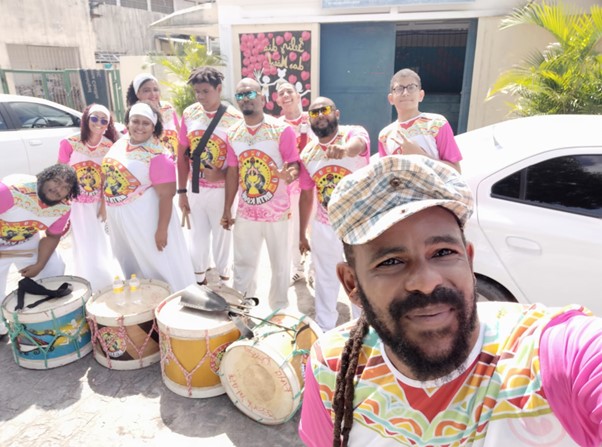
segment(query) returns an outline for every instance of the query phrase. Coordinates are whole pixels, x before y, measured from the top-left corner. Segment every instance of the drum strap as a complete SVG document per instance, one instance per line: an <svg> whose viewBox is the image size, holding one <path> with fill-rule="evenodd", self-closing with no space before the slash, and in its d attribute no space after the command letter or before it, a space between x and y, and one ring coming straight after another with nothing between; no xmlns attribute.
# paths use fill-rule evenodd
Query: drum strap
<svg viewBox="0 0 602 447"><path fill-rule="evenodd" d="M46 297L36 301L33 303L28 305L27 308L33 308L46 301L57 298L63 297L73 292L73 286L66 282L60 285L58 289L54 290L48 289L30 278L25 277L18 282L17 299L17 303L14 311L23 309L25 294L27 293L35 295L46 295Z"/></svg>
<svg viewBox="0 0 602 447"><path fill-rule="evenodd" d="M213 118L196 147L188 155L192 160L192 180L191 184L193 193L199 193L199 177L203 168L213 169L212 167L204 162L202 164L200 158L209 140L217 125L227 108L224 104L220 104L219 108Z"/></svg>

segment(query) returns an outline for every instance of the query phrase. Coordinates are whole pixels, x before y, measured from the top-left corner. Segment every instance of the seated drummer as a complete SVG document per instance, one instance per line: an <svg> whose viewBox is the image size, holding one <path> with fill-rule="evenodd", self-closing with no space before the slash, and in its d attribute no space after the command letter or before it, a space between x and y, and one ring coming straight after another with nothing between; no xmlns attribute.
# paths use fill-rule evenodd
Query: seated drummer
<svg viewBox="0 0 602 447"><path fill-rule="evenodd" d="M6 291L8 273L12 263L16 266L22 276L37 279L63 275L65 264L55 251L62 235L67 231L70 212L69 200L77 197L80 191L75 170L70 165L56 164L45 169L36 176L17 174L11 175L0 180L0 296L2 301L9 291ZM0 336L8 333L5 325L0 321ZM45 236L40 236L41 231L45 231Z"/></svg>

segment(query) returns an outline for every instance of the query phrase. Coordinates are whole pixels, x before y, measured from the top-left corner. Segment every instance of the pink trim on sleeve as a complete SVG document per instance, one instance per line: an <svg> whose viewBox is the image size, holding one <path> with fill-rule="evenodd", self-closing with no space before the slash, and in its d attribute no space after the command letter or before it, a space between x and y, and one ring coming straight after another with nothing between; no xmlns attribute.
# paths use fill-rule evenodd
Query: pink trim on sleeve
<svg viewBox="0 0 602 447"><path fill-rule="evenodd" d="M67 139L62 139L59 146L58 161L61 163L65 164L69 163L71 156L73 152L73 148L72 146Z"/></svg>
<svg viewBox="0 0 602 447"><path fill-rule="evenodd" d="M68 228L68 223L70 215L70 211L69 211L63 215L56 221L48 227L49 228L45 231L49 234L56 235L63 235Z"/></svg>
<svg viewBox="0 0 602 447"><path fill-rule="evenodd" d="M287 126L283 131L280 136L279 145L279 150L284 162L291 163L299 161L299 152L297 148L297 139L296 134L294 130L291 126Z"/></svg>
<svg viewBox="0 0 602 447"><path fill-rule="evenodd" d="M9 187L0 181L0 213L3 213L8 210L14 206L14 199L11 192Z"/></svg>
<svg viewBox="0 0 602 447"><path fill-rule="evenodd" d="M304 392L301 416L298 430L301 440L309 447L320 447L332 445L332 440L334 428L329 412L325 408L320 396L319 386L315 377L309 361L306 366L306 372Z"/></svg>
<svg viewBox="0 0 602 447"><path fill-rule="evenodd" d="M462 156L454 137L452 129L448 121L439 130L438 134L435 138L438 151L441 160L455 163L462 160Z"/></svg>
<svg viewBox="0 0 602 447"><path fill-rule="evenodd" d="M173 158L167 154L161 154L151 158L149 169L149 175L152 185L176 182L176 170Z"/></svg>
<svg viewBox="0 0 602 447"><path fill-rule="evenodd" d="M370 158L370 139L369 135L367 131L364 127L360 126L351 126L351 129L347 137L347 141L348 141L355 137L359 138L364 141L366 147L365 151L359 154L360 156L364 156L368 162Z"/></svg>
<svg viewBox="0 0 602 447"><path fill-rule="evenodd" d="M181 120L181 122L178 134L178 139L179 143L183 146L189 147L191 145L190 144L187 133L187 127L186 122L184 116L183 116Z"/></svg>
<svg viewBox="0 0 602 447"><path fill-rule="evenodd" d="M238 158L235 153L228 140L227 143L227 152L226 165L229 167L238 167Z"/></svg>
<svg viewBox="0 0 602 447"><path fill-rule="evenodd" d="M571 311L554 319L547 325L542 334L539 351L543 389L553 411L565 429L577 444L584 447L596 447L602 445L602 319L583 315L580 311Z"/></svg>

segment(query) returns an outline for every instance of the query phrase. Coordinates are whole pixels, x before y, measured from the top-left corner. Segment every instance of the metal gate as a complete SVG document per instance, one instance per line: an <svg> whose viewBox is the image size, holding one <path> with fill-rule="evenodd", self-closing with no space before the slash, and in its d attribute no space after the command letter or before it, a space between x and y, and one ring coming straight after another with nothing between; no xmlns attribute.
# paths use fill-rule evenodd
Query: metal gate
<svg viewBox="0 0 602 447"><path fill-rule="evenodd" d="M0 69L0 84L2 93L13 94L43 98L82 111L89 103L93 102L93 96L88 94L90 90L97 92L99 86L94 83L91 87L86 81L91 73L100 73L106 84L107 98L106 105L114 114L114 118L118 121L122 121L124 117L124 109L119 70L79 70L75 69L59 70L34 70Z"/></svg>

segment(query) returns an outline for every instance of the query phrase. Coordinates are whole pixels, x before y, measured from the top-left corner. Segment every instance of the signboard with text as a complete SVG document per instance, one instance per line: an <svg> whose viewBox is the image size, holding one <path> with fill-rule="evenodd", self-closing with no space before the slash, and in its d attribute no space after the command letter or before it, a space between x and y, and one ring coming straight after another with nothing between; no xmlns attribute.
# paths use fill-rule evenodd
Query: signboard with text
<svg viewBox="0 0 602 447"><path fill-rule="evenodd" d="M79 71L84 98L87 105L94 103L101 104L109 108L111 108L107 79L105 70L89 70L83 69Z"/></svg>
<svg viewBox="0 0 602 447"><path fill-rule="evenodd" d="M311 31L299 31L248 33L239 34L241 59L241 77L248 77L256 79L262 86L262 93L266 99L265 109L267 113L277 116L282 112L276 101L276 84L281 78L291 83L301 95L302 106L306 108L310 103L311 83Z"/></svg>

